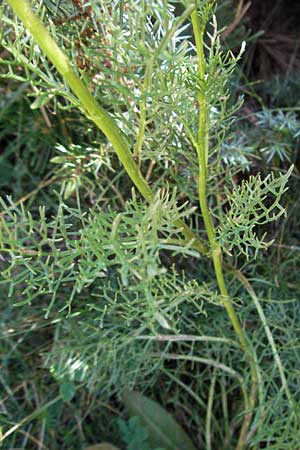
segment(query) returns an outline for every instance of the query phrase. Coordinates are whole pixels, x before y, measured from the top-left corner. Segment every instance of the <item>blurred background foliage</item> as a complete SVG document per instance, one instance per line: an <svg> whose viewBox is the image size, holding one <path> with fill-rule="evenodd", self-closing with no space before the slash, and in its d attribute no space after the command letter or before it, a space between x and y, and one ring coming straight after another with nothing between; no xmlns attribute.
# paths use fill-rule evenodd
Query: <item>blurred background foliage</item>
<svg viewBox="0 0 300 450"><path fill-rule="evenodd" d="M59 93L67 90L45 65L42 54L37 56L36 75L28 73L20 64L7 76L7 62L11 57L6 47L0 49L0 192L5 201L1 207L8 209L12 201L18 204L11 214L19 219L18 234L30 249L38 249L26 234L32 223L31 215L23 215L23 204L41 224L35 232L48 237L57 231L57 242L66 236L68 244L62 266L55 267L38 260L31 268L37 274L51 273L54 281L63 273L50 311L46 285L29 284L29 288L40 294L30 307L14 307L11 303L27 303L22 275L15 286L1 280L0 321L1 386L0 415L3 432L19 422L18 430L4 441L3 449L81 449L88 444L107 440L123 448L116 418L124 415L118 394L121 387L130 384L163 404L182 425L199 448L204 448L207 400L211 392L212 368L194 363L192 356L196 354L235 367L240 366L241 352L223 342L156 341L148 338L149 330L167 330L172 333L233 338L224 310L218 304L211 268L190 249L171 251L164 239L149 243L145 227L152 218L151 209L141 208L131 195L131 184L102 135ZM260 296L267 319L285 366L290 389L299 405L299 281L300 259L299 229L300 61L300 4L291 0L219 0L217 12L219 27L224 27L222 45L237 54L243 40L247 42L246 51L229 85L236 100L243 95L244 102L235 119L226 125L226 136L221 145L222 175L228 180L228 166L237 185L259 173L286 172L293 162L294 169L283 203L288 215L266 225L264 230L274 241L271 246L249 260L228 248L229 258L243 266ZM100 2L110 17L110 8L116 8L119 24L115 29L95 18L91 8L100 8L97 1L43 0L44 12L56 26L57 39L65 46L94 94L115 116L130 141L138 131L138 114L135 108L135 90L142 89L140 61L146 51L142 46L133 52L137 11L132 11L132 23L126 23L126 1ZM189 220L201 233L202 224L197 205L194 177L197 160L171 113L173 106L182 101L182 115L191 114L197 106L186 97L186 87L182 82L186 67L184 37L192 32L186 23L177 38L176 46L160 58L167 76L153 78L147 102L160 105L148 118L142 169L155 188L164 186L171 193L174 186L178 186L181 204L190 201ZM287 402L279 387L278 376L263 328L250 298L228 274L228 281L245 328L249 331L262 368L262 384L267 387L265 403L265 426L252 429L251 449L297 450L299 444L299 429L291 422ZM212 414L212 449L227 449L239 424L235 414L241 403L238 382L225 374L216 381ZM160 226L177 236L170 224L172 214L180 217L181 208L157 198L151 208L161 212L160 222L153 225L153 234ZM100 244L110 238L118 248L114 260L108 248L102 248L94 274L86 271L96 256L88 250ZM156 35L144 45L153 45L165 30L160 28L160 1L155 3L151 26L157 22ZM191 361L174 361L152 356L166 352L191 354ZM67 271L76 252L79 273L73 293L68 283L74 281ZM219 177L220 191L219 205L211 206L227 210L226 192ZM170 17L182 13L182 4L168 1ZM155 291L159 310L149 313L149 295ZM7 254L1 253L1 264L6 282L12 275L4 270ZM0 33L3 40L10 33L12 24L6 22ZM126 273L125 256L130 252L134 262ZM28 39L24 50L30 64L32 45ZM111 259L109 269L100 267L101 258ZM91 215L76 216L78 202L83 212L93 211ZM216 169L211 174L210 187L214 189ZM83 245L75 246L80 228ZM97 298L106 298L106 304L98 307ZM34 84L30 78L42 75L42 80ZM175 93L158 102L165 91ZM197 280L185 279L183 269ZM107 236L115 223L114 236ZM140 277L148 281L141 288ZM163 267L171 268L166 274Z"/></svg>

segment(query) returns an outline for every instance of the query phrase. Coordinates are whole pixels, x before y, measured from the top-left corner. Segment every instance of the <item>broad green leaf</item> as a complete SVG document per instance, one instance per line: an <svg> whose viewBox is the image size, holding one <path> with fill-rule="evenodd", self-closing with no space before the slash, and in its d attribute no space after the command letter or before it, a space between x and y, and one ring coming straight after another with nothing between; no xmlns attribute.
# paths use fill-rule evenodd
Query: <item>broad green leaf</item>
<svg viewBox="0 0 300 450"><path fill-rule="evenodd" d="M170 414L166 411L157 403L137 392L128 390L125 390L122 395L122 399L130 416L136 416L140 417L142 423L149 433L149 441L153 447L153 448L162 447L168 450L196 450L191 440Z"/></svg>

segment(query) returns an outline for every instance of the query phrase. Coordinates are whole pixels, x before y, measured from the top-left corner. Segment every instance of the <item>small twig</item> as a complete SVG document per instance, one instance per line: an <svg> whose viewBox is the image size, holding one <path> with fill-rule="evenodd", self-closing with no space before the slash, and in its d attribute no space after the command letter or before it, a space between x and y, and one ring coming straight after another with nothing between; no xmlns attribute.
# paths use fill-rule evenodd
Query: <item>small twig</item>
<svg viewBox="0 0 300 450"><path fill-rule="evenodd" d="M208 336L180 335L153 335L155 336L147 335L141 335L136 337L136 339L147 340L168 341L172 341L176 342L183 341L183 342L187 341L210 342L220 342L229 344L234 346L238 346L239 347L238 343L230 339L226 338L212 336Z"/></svg>
<svg viewBox="0 0 300 450"><path fill-rule="evenodd" d="M45 122L48 128L51 128L52 126L52 125L46 110L44 106L41 106L40 109L41 112Z"/></svg>
<svg viewBox="0 0 300 450"><path fill-rule="evenodd" d="M123 196L118 188L109 180L108 181L108 182L110 186L113 191L117 196L120 202L122 207L125 208L126 206L126 202Z"/></svg>
<svg viewBox="0 0 300 450"><path fill-rule="evenodd" d="M154 167L156 163L155 160L151 160L149 166L145 177L146 181L149 181L150 178Z"/></svg>
<svg viewBox="0 0 300 450"><path fill-rule="evenodd" d="M235 16L234 20L233 21L226 29L222 34L222 37L225 38L229 36L236 28L240 23L243 18L246 14L252 3L253 2L249 1L244 5L244 0L239 0L239 2Z"/></svg>

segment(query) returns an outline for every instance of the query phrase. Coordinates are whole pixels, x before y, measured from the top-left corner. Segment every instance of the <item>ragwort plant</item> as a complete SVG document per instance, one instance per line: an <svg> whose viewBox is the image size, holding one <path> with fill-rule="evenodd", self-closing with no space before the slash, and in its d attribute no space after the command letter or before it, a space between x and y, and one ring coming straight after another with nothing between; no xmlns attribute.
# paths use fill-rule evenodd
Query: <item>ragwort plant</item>
<svg viewBox="0 0 300 450"><path fill-rule="evenodd" d="M239 450L249 447L262 428L267 415L268 391L257 353L257 343L248 336L237 310L237 300L228 287L239 281L254 303L279 373L278 390L287 397L287 410L292 422L296 420L295 404L275 342L254 288L234 263L244 256L252 262L259 251L271 245L258 227L274 221L286 213L280 202L292 169L280 176L252 177L237 186L235 176L241 170L224 159L221 151L242 99L231 99L228 83L245 47L236 55L222 49L215 16L215 2L166 2L122 1L85 3L80 13L74 11L74 2L35 2L31 5L25 0L9 0L1 8L3 58L1 62L1 78L30 83L33 100L31 107L70 111L78 108L85 120L89 146L82 142L57 142L57 152L52 160L62 186L57 195L58 206L55 214L41 206L32 213L10 199L1 200L1 252L3 260L2 284L9 284L9 295L19 307L37 303L47 319L53 317L58 321L52 351L43 359L58 382L85 383L92 391L100 388L107 397L129 385L144 388L156 385L160 372L187 391L200 409L204 407L201 395L181 381L181 372L210 381L203 438L207 448L235 448ZM206 327L197 316L207 317L218 307L219 317L209 319L224 322L226 312L234 332L228 327L224 335L202 334ZM112 204L106 204L101 172L105 174L104 181L124 179L115 190L116 196ZM211 352L198 357L197 341L215 345ZM94 198L91 208L85 207L84 194ZM169 361L176 361L179 375L172 374ZM212 261L209 278L200 270ZM124 176L123 168L133 184L133 190ZM189 34L190 23L194 34L194 43ZM218 405L222 411L222 421L216 412ZM93 134L95 125L102 133Z"/></svg>

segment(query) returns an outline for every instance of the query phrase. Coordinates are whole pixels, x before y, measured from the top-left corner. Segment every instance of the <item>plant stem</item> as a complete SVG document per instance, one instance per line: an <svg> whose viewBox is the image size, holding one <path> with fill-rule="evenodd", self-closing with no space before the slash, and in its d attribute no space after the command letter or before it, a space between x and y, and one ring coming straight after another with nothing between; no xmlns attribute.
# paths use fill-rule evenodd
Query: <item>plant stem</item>
<svg viewBox="0 0 300 450"><path fill-rule="evenodd" d="M151 190L146 182L140 175L137 170L136 165L132 157L126 140L113 120L103 108L96 101L86 86L80 79L74 71L68 58L61 50L53 39L48 31L40 20L33 12L30 6L26 0L7 0L8 4L10 5L32 35L38 44L63 77L64 79L78 98L85 113L99 128L106 136L114 148L120 160L123 164L128 174L138 189L147 201L151 201L153 197Z"/></svg>
<svg viewBox="0 0 300 450"><path fill-rule="evenodd" d="M151 87L151 80L152 76L153 62L152 58L147 62L146 66L144 79L142 91L142 96L140 106L140 118L138 131L137 135L136 144L134 151L134 157L140 169L142 148L143 144L146 126L147 110L147 95Z"/></svg>
<svg viewBox="0 0 300 450"><path fill-rule="evenodd" d="M86 116L95 123L107 138L112 145L125 169L132 181L145 200L149 202L153 201L154 195L147 182L140 172L139 168L135 162L127 141L123 134L113 119L99 104L92 95L88 88L78 76L73 68L69 59L58 46L46 28L41 21L33 12L27 0L7 0L7 2L24 24L45 54L53 64L79 100L81 108ZM207 254L207 247L181 219L174 221L174 225L181 230L187 240L192 241L195 248L202 254ZM195 7L195 4L189 6L185 12L185 15L190 14Z"/></svg>
<svg viewBox="0 0 300 450"><path fill-rule="evenodd" d="M211 428L212 416L213 404L217 374L216 369L214 369L212 376L210 388L206 414L206 429L205 433L206 439L206 449L208 450L212 450Z"/></svg>
<svg viewBox="0 0 300 450"><path fill-rule="evenodd" d="M199 123L197 145L197 149L199 165L198 192L200 207L211 250L211 256L213 263L218 286L221 294L221 300L226 310L239 341L242 349L248 356L251 368L252 380L252 387L250 395L250 411L247 411L241 431L239 441L236 448L240 450L244 448L247 433L249 428L256 397L256 389L258 378L256 365L251 348L249 344L245 333L237 316L228 293L223 273L222 262L222 250L220 245L217 241L211 214L209 210L207 196L207 174L208 156L209 134L209 104L206 97L205 88L206 60L205 62L203 37L206 24L201 23L197 11L194 11L191 16L195 39L198 59L198 73L200 86L198 95L199 111Z"/></svg>

